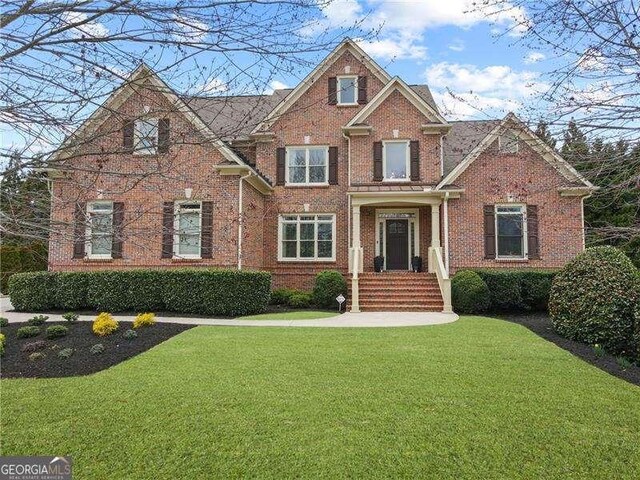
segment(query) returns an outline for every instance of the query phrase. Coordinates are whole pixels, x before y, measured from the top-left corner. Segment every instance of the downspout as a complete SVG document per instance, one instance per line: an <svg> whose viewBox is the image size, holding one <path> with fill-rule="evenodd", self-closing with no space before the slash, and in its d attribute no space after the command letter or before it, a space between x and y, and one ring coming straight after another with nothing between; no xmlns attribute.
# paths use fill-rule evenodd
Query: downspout
<svg viewBox="0 0 640 480"><path fill-rule="evenodd" d="M239 185L239 194L238 196L239 200L238 223L238 238L237 261L237 269L240 270L242 269L242 245L243 223L243 184L244 180L252 176L252 172L250 170L246 175L240 176Z"/></svg>
<svg viewBox="0 0 640 480"><path fill-rule="evenodd" d="M449 230L448 207L449 192L445 192L443 204L444 230L444 256L445 270L449 276Z"/></svg>
<svg viewBox="0 0 640 480"><path fill-rule="evenodd" d="M586 248L586 232L585 227L584 206L584 201L592 196L592 193L589 194L581 197L581 214L582 234L582 238L583 252Z"/></svg>

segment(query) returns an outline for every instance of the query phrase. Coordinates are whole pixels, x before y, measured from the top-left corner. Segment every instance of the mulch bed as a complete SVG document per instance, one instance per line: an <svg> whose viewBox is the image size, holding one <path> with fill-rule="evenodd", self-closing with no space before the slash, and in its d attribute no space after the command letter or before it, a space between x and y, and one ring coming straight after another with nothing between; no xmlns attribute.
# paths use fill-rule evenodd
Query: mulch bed
<svg viewBox="0 0 640 480"><path fill-rule="evenodd" d="M537 314L517 315L510 315L502 317L506 320L514 322L524 326L538 335L564 349L576 356L610 374L625 380L630 383L640 386L640 367L632 365L623 370L618 364L615 356L607 354L600 357L596 356L591 346L583 343L567 339L557 334L553 328L549 315L542 313Z"/></svg>
<svg viewBox="0 0 640 480"><path fill-rule="evenodd" d="M26 322L12 323L2 329L2 333L6 335L5 352L0 361L0 378L40 378L63 377L91 374L108 368L143 352L180 333L194 326L189 325L166 323L157 323L153 326L136 329L138 335L135 339L129 340L123 337L124 332L132 328L132 322L119 321L119 330L110 335L99 337L92 333L92 322L47 322L40 327L41 332L38 336L24 339L17 338L16 332L20 327L27 326ZM38 350L47 356L37 360L29 360L30 352L22 352L24 344L44 340L44 347ZM52 325L63 325L69 328L67 336L55 339L47 339L45 332L47 327ZM72 348L74 351L70 358L60 358L57 353L64 348ZM103 344L105 348L102 354L90 354L91 347L99 343Z"/></svg>

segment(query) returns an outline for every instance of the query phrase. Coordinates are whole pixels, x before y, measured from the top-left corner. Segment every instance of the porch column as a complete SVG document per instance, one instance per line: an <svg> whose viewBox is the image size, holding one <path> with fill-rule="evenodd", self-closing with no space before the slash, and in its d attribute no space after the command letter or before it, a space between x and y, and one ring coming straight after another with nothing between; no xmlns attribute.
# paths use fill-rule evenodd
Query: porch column
<svg viewBox="0 0 640 480"><path fill-rule="evenodd" d="M432 259L432 250L437 248L438 250L441 246L440 239L440 204L432 204L431 207L431 244L429 250L428 265L428 269L429 273L435 273L435 266Z"/></svg>
<svg viewBox="0 0 640 480"><path fill-rule="evenodd" d="M351 312L356 313L360 312L359 305L359 274L361 270L362 260L362 252L360 234L360 205L353 205L352 210L352 247L350 250L350 264L352 276L351 283Z"/></svg>

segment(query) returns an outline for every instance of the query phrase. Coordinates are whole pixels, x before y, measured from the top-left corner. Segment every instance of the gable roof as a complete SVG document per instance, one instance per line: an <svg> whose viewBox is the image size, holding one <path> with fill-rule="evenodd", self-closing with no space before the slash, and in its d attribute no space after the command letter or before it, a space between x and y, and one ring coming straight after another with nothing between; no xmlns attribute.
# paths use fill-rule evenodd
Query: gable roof
<svg viewBox="0 0 640 480"><path fill-rule="evenodd" d="M519 138L524 141L567 180L573 183L579 183L583 186L589 189L595 189L594 185L586 179L565 160L552 148L538 137L522 122L511 112L505 116L503 120L496 124L491 129L472 149L441 181L435 189L439 189L454 182L504 131L511 130L518 134ZM490 123L483 126L488 127Z"/></svg>
<svg viewBox="0 0 640 480"><path fill-rule="evenodd" d="M424 115L433 122L448 126L447 122L436 109L431 106L421 95L419 95L412 89L400 78L396 76L383 87L365 106L346 124L345 129L361 123L379 107L393 92L398 91Z"/></svg>
<svg viewBox="0 0 640 480"><path fill-rule="evenodd" d="M346 38L310 73L293 89L289 95L268 114L252 132L254 133L268 129L278 117L289 109L315 82L319 77L323 75L339 56L348 51L361 60L364 65L385 85L391 78L387 72L383 69L350 38Z"/></svg>
<svg viewBox="0 0 640 480"><path fill-rule="evenodd" d="M467 121L450 121L450 129L447 134L443 136L443 156L444 176L448 175L496 126L500 124L501 120L471 120Z"/></svg>
<svg viewBox="0 0 640 480"><path fill-rule="evenodd" d="M119 107L139 88L148 82L168 99L171 104L192 124L197 131L219 151L226 161L248 168L254 172L261 181L265 181L263 177L250 166L243 162L233 150L219 138L199 116L163 81L143 62L139 67L134 70L129 76L85 122L71 135L66 138L61 146L53 154L51 160L59 159L62 154L73 150L77 140L96 131L112 114Z"/></svg>

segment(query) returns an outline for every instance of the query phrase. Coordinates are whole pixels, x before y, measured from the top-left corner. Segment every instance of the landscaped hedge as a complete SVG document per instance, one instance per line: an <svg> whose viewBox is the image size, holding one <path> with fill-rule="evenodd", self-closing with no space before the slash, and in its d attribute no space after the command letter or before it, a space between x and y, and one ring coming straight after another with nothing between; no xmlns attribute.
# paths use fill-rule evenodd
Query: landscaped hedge
<svg viewBox="0 0 640 480"><path fill-rule="evenodd" d="M597 247L588 249L566 265L564 269L556 275L551 292L549 308L553 325L558 333L568 338L591 344L599 344L609 353L633 358L639 349L636 343L634 314L640 297L640 279L638 271L628 257L621 251L613 247Z"/></svg>
<svg viewBox="0 0 640 480"><path fill-rule="evenodd" d="M35 271L42 271L47 269L47 249L45 244L39 243L35 243L28 245L4 245L0 246L0 256L1 260L0 269L0 291L5 295L8 291L8 281L11 275L17 273Z"/></svg>
<svg viewBox="0 0 640 480"><path fill-rule="evenodd" d="M490 304L490 294L487 285L477 273L472 271L464 270L456 273L451 282L452 303L454 311L458 313L472 314L485 312Z"/></svg>
<svg viewBox="0 0 640 480"><path fill-rule="evenodd" d="M545 311L547 309L552 281L557 271L501 269L473 269L488 286L490 301L488 311L493 312Z"/></svg>
<svg viewBox="0 0 640 480"><path fill-rule="evenodd" d="M114 312L129 311L169 311L179 313L231 316L259 313L265 310L269 302L271 275L266 272L204 269L177 269L173 270L145 270L78 272L39 272L14 274L9 281L9 294L14 308L19 311L76 310L89 310Z"/></svg>
<svg viewBox="0 0 640 480"><path fill-rule="evenodd" d="M347 295L347 286L345 278L340 272L333 270L325 270L316 275L312 298L313 303L320 308L326 308L333 309L338 305L336 297L341 294L346 297Z"/></svg>

